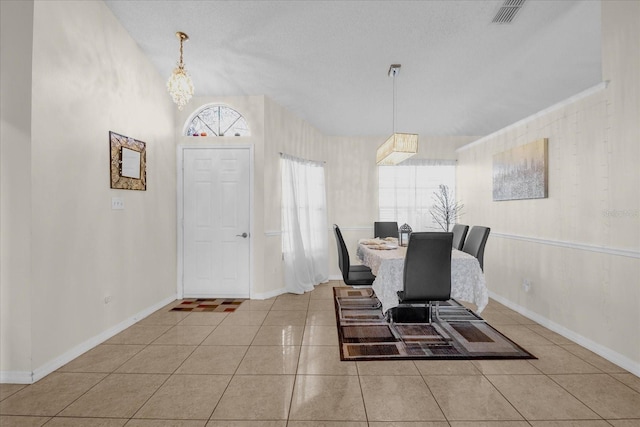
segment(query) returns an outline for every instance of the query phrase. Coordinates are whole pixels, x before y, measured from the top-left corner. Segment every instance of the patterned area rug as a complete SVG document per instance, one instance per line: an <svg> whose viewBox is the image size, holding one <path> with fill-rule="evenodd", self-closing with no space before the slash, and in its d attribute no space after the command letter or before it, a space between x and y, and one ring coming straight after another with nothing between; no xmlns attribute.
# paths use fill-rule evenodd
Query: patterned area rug
<svg viewBox="0 0 640 427"><path fill-rule="evenodd" d="M204 312L232 312L236 310L245 299L183 299L181 303L170 310L171 311L181 311Z"/></svg>
<svg viewBox="0 0 640 427"><path fill-rule="evenodd" d="M334 297L339 336L341 361L373 360L432 359L536 359L533 355L503 335L470 310L453 300L440 304L440 320L434 319L430 326L424 309L411 309L403 311L395 311L393 317L394 321L391 325L382 313L379 302L372 289L334 288Z"/></svg>

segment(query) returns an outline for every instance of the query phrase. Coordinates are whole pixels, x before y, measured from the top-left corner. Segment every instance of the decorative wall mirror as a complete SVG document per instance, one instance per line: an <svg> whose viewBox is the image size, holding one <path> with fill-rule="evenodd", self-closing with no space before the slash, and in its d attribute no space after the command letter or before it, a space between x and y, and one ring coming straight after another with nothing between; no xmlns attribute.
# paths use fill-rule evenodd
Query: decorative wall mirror
<svg viewBox="0 0 640 427"><path fill-rule="evenodd" d="M109 133L110 155L110 187L116 189L139 190L146 191L146 143L111 131Z"/></svg>

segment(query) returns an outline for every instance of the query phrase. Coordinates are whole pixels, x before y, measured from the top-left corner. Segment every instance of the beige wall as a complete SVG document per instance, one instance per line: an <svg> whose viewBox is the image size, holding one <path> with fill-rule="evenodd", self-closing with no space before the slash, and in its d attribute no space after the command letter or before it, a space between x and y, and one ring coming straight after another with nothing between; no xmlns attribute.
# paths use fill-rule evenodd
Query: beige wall
<svg viewBox="0 0 640 427"><path fill-rule="evenodd" d="M33 1L1 1L0 6L0 82L1 86L0 109L0 222L0 354L0 380L13 380L7 372L14 372L13 377L28 376L31 370L31 294L30 271L31 247L30 233L31 217L31 75L33 28Z"/></svg>
<svg viewBox="0 0 640 427"><path fill-rule="evenodd" d="M377 178L377 169L375 165L376 148L384 141L384 137L380 138L372 137L330 137L328 141L328 149L329 157L326 168L327 180L328 225L332 227L334 223L339 226L348 249L351 264L359 264L356 254L357 242L360 238L372 237L373 233L373 222L377 220L378 199ZM337 252L337 243L332 229L328 237L329 247L329 270L331 279L338 279L342 277L338 267Z"/></svg>
<svg viewBox="0 0 640 427"><path fill-rule="evenodd" d="M31 100L30 142L27 129L23 132L22 141L30 146L30 159L26 162L32 186L24 188L30 200L30 228L20 238L29 240L31 253L26 252L30 273L27 283L8 282L10 304L22 303L22 285L30 289L30 299L21 310L30 311L31 354L25 359L19 340L12 335L2 336L2 349L9 352L8 363L3 359L2 370L31 370L35 379L96 344L136 315L175 296L176 254L174 107L164 89L164 80L102 2L47 1L35 3L33 17L33 58L31 86L23 88L22 96ZM109 189L109 153L108 134L110 130L147 142L147 192ZM2 245L26 253L20 241L6 241L3 222ZM110 206L113 195L124 199L125 211L112 211ZM10 184L19 185L25 171L21 170L8 178ZM20 319L9 312L10 323Z"/></svg>
<svg viewBox="0 0 640 427"><path fill-rule="evenodd" d="M638 189L640 185L640 125L640 2L603 2L603 77L610 85L589 92L578 99L547 111L471 144L459 151L457 178L458 194L466 206L465 222L492 227L485 255L485 271L488 286L495 297L551 328L573 339L637 374L640 370L640 278L640 199ZM542 137L549 139L549 197L545 199L492 202L492 155ZM531 290L526 293L522 286L524 279L532 282Z"/></svg>
<svg viewBox="0 0 640 427"><path fill-rule="evenodd" d="M280 152L306 159L318 161L327 161L326 137L310 124L296 116L269 98L265 98L265 146L264 169L264 221L265 227L264 231L265 239L263 288L261 293L265 296L270 296L284 291L281 230L281 191Z"/></svg>

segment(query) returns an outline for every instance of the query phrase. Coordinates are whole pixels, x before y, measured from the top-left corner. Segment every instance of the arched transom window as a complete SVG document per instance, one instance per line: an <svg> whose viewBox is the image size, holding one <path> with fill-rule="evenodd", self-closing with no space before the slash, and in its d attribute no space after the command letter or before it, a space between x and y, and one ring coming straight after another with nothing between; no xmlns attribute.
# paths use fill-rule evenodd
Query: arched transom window
<svg viewBox="0 0 640 427"><path fill-rule="evenodd" d="M237 111L229 107L222 105L212 105L204 108L197 113L189 124L187 130L187 136L249 136L250 133L248 125L244 117Z"/></svg>

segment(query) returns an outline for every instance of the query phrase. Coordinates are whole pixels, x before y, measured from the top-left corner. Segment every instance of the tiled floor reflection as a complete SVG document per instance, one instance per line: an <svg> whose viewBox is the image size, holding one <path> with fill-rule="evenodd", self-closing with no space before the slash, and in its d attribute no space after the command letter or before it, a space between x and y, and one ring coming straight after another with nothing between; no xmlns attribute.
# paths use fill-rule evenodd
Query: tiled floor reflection
<svg viewBox="0 0 640 427"><path fill-rule="evenodd" d="M169 312L178 302L163 308L32 385L0 384L0 426L209 427L463 427L501 427L522 426L571 427L640 426L640 379L582 347L491 300L483 314L492 325L537 356L538 360L414 361L340 362L332 288L342 282L329 282L304 295L284 295L264 301L246 301L233 313Z"/></svg>

